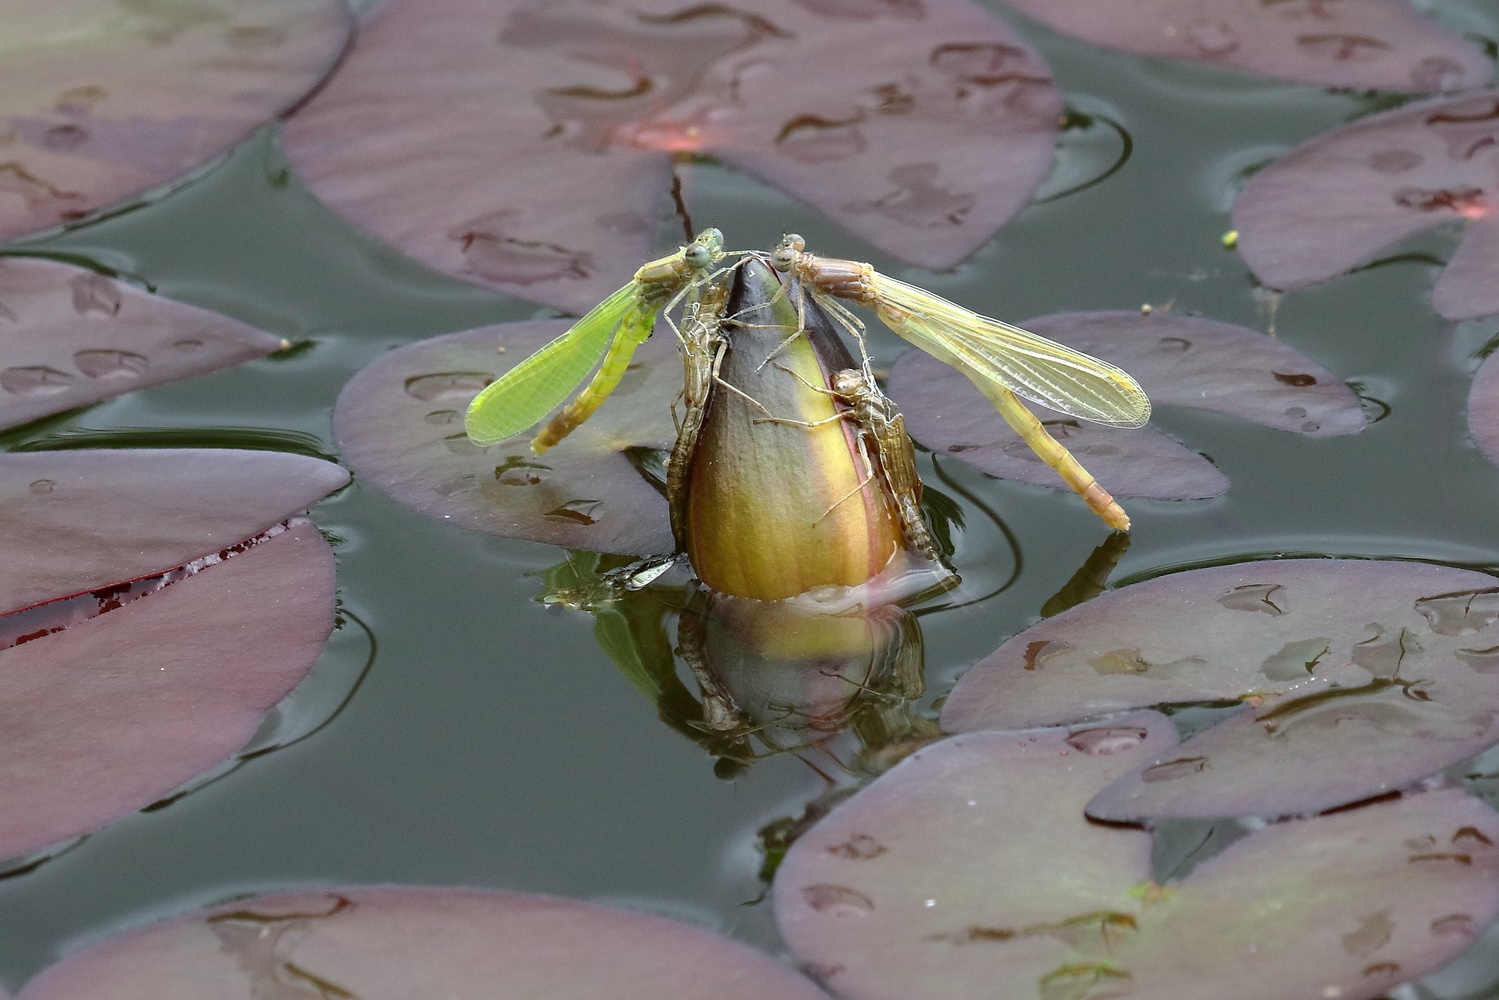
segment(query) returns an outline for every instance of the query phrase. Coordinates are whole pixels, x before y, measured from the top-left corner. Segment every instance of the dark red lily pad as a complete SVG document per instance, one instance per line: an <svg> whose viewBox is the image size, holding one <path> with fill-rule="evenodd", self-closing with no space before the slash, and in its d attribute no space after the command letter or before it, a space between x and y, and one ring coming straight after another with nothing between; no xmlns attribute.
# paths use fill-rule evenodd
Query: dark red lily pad
<svg viewBox="0 0 1499 1000"><path fill-rule="evenodd" d="M825 1000L825 994L795 972L763 954L709 932L657 916L560 899L476 889L397 887L350 887L253 898L128 932L75 954L30 981L17 1000L123 1000L127 997L157 1000L257 1000L334 997L367 1000L546 998L564 1000Z"/></svg>
<svg viewBox="0 0 1499 1000"><path fill-rule="evenodd" d="M1089 815L1109 819L1307 814L1407 786L1499 741L1499 581L1484 574L1410 562L1347 560L1274 560L1178 573L1114 591L1033 626L1011 639L962 677L943 707L943 728L956 732L1073 720L1146 705L1240 700L1246 708L1113 785L1089 806Z"/></svg>
<svg viewBox="0 0 1499 1000"><path fill-rule="evenodd" d="M644 479L624 451L632 446L668 450L676 439L669 406L683 382L674 338L659 334L637 351L623 382L592 417L557 446L538 457L529 450L529 433L481 450L464 434L463 415L469 401L488 383L569 327L567 320L504 324L426 340L389 352L356 375L341 392L333 416L339 450L361 481L384 491L403 504L445 522L485 532L589 550L635 554L672 551L666 499Z"/></svg>
<svg viewBox="0 0 1499 1000"><path fill-rule="evenodd" d="M47 260L13 257L0 259L0 427L14 426L133 390L210 372L266 355L286 345L282 339L197 307L158 297L86 269Z"/></svg>
<svg viewBox="0 0 1499 1000"><path fill-rule="evenodd" d="M307 507L347 482L348 474L337 466L315 459L282 453L207 449L177 450L125 450L16 453L0 455L0 614L48 601L166 572L259 534Z"/></svg>
<svg viewBox="0 0 1499 1000"><path fill-rule="evenodd" d="M1140 0L1127 4L1097 3L1090 0L1009 0L1010 5L1052 27L1102 46L1138 54L1191 60L1295 82L1341 88L1429 92L1463 89L1489 83L1494 67L1480 46L1418 14L1405 0L1259 0Z"/></svg>
<svg viewBox="0 0 1499 1000"><path fill-rule="evenodd" d="M254 734L262 716L310 670L333 626L333 556L312 523L299 518L288 528L158 591L64 629L0 651L0 798L8 804L0 815L0 857L12 857L92 830L153 802L240 748Z"/></svg>
<svg viewBox="0 0 1499 1000"><path fill-rule="evenodd" d="M1458 790L1434 792L1325 817L1278 824L1245 837L1180 880L1159 887L1151 881L1150 837L1142 831L1089 823L1080 807L1100 786L1170 743L1170 723L1153 713L1139 713L1077 728L966 734L922 749L839 806L791 847L775 878L775 912L791 951L841 995L856 1000L904 1000L912 996L1073 998L1115 996L1273 1000L1300 995L1366 1000L1440 965L1470 944L1499 907L1499 815Z"/></svg>
<svg viewBox="0 0 1499 1000"><path fill-rule="evenodd" d="M1354 433L1367 425L1357 397L1341 380L1287 345L1245 328L1200 318L1133 311L1057 313L1024 322L1027 329L1110 362L1130 372L1146 390L1154 404L1220 412L1276 428L1316 436ZM920 352L911 351L898 360L890 377L890 391L904 412L912 436L927 447L953 455L992 475L1060 488L1061 481L998 416L988 402L960 373ZM1228 479L1205 459L1152 429L1123 430L1084 423L1038 406L1033 408L1052 432L1115 496L1178 499L1216 497L1228 489Z"/></svg>
<svg viewBox="0 0 1499 1000"><path fill-rule="evenodd" d="M340 0L204 0L192 3L119 3L114 0L12 0L6 7L4 60L0 79L0 241L80 219L114 203L173 181L220 155L306 95L331 68L346 42L352 25Z"/></svg>
<svg viewBox="0 0 1499 1000"><path fill-rule="evenodd" d="M651 250L660 202L678 154L714 155L815 205L844 227L904 260L932 268L953 265L985 242L1026 204L1052 163L1062 103L1045 63L1011 28L970 0L770 0L741 6L654 0L630 4L504 0L394 0L367 17L351 55L335 77L284 128L289 160L311 189L352 222L431 266L523 297L571 309L588 308L626 280Z"/></svg>
<svg viewBox="0 0 1499 1000"><path fill-rule="evenodd" d="M1474 377L1467 404L1467 418L1470 433L1482 454L1495 464L1499 466L1499 365L1492 354L1479 368Z"/></svg>
<svg viewBox="0 0 1499 1000"><path fill-rule="evenodd" d="M1261 281L1275 289L1295 289L1319 282L1371 260L1392 243L1445 223L1465 222L1463 241L1433 289L1433 307L1447 319L1464 319L1499 312L1499 91L1493 89L1456 97L1431 100L1375 115L1316 137L1252 176L1235 203L1233 217L1243 258Z"/></svg>

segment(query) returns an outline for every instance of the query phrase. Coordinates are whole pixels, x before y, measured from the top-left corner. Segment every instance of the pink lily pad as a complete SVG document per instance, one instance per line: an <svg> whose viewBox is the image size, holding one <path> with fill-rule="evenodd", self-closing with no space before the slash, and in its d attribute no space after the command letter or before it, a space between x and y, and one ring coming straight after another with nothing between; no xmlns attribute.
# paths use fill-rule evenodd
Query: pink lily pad
<svg viewBox="0 0 1499 1000"><path fill-rule="evenodd" d="M1333 0L1140 0L1127 4L1094 3L1089 0L1010 0L1011 5L1048 26L1106 47L1143 55L1187 59L1298 83L1344 88L1425 92L1455 90L1487 84L1493 76L1493 65L1478 45L1418 14L1405 0L1359 0L1347 4Z"/></svg>
<svg viewBox="0 0 1499 1000"><path fill-rule="evenodd" d="M291 527L159 590L77 624L0 651L0 796L9 806L0 815L0 857L12 857L90 831L153 802L232 753L250 739L261 719L311 668L333 626L333 560L331 550L311 522L295 520Z"/></svg>
<svg viewBox="0 0 1499 1000"><path fill-rule="evenodd" d="M356 225L439 270L568 310L588 308L626 280L652 248L659 202L669 187L674 156L713 155L815 205L845 228L904 260L930 267L948 267L971 253L1024 206L1051 166L1062 103L1045 63L1011 28L970 0L765 0L752 8L652 0L633 4L503 0L393 0L368 15L350 56L331 82L289 120L284 132L288 158L312 190Z"/></svg>
<svg viewBox="0 0 1499 1000"><path fill-rule="evenodd" d="M0 258L0 427L13 426L137 389L210 372L264 356L285 346L282 339L203 309L154 296L129 285L79 267L44 259Z"/></svg>
<svg viewBox="0 0 1499 1000"><path fill-rule="evenodd" d="M1089 815L1113 820L1307 814L1407 786L1499 742L1499 585L1488 575L1412 562L1349 560L1273 560L1178 573L1108 593L1020 632L962 677L943 707L942 726L955 732L1074 720L1147 705L1240 700L1247 707L1109 787L1089 807Z"/></svg>
<svg viewBox="0 0 1499 1000"><path fill-rule="evenodd" d="M1467 417L1470 433L1482 454L1492 463L1499 466L1499 364L1492 355L1479 368L1474 377L1468 400Z"/></svg>
<svg viewBox="0 0 1499 1000"><path fill-rule="evenodd" d="M347 472L330 463L291 454L210 449L176 450L123 450L14 453L0 455L0 615L48 601L162 573L214 553L263 532L348 482Z"/></svg>
<svg viewBox="0 0 1499 1000"><path fill-rule="evenodd" d="M349 887L258 897L128 932L72 955L27 983L17 1000L238 1000L351 997L367 1000L543 998L573 1000L826 1000L825 994L795 972L763 954L709 932L660 917L567 900L489 890L404 887Z"/></svg>
<svg viewBox="0 0 1499 1000"><path fill-rule="evenodd" d="M1373 115L1310 140L1251 177L1235 203L1233 217L1243 258L1262 282L1276 289L1295 289L1319 282L1369 261L1394 242L1446 223L1465 222L1463 241L1435 285L1432 305L1447 319L1464 319L1499 312L1499 95L1493 89L1451 98L1436 99Z"/></svg>
<svg viewBox="0 0 1499 1000"><path fill-rule="evenodd" d="M1243 838L1181 879L1159 887L1151 881L1150 837L1142 831L1089 823L1080 807L1099 787L1171 741L1170 723L1153 713L1139 713L1077 728L966 734L920 750L835 809L791 847L775 878L776 919L793 953L840 995L855 1000L903 1000L912 996L1069 998L1119 996L1279 1000L1294 995L1366 1000L1439 966L1467 946L1499 908L1499 815L1458 790L1434 792L1333 815L1272 826Z"/></svg>
<svg viewBox="0 0 1499 1000"><path fill-rule="evenodd" d="M0 241L87 217L96 211L179 178L223 153L305 96L329 72L347 41L351 24L339 0L208 0L192 3L119 3L111 0L15 0L7 5L4 62L0 74Z"/></svg>
<svg viewBox="0 0 1499 1000"><path fill-rule="evenodd" d="M659 334L638 350L622 384L586 423L541 457L530 452L528 434L482 449L467 440L462 417L468 403L485 385L568 328L567 320L504 324L426 340L386 353L351 379L340 394L334 412L334 431L342 455L362 482L377 487L401 503L444 522L489 533L590 550L636 554L672 551L673 545L665 498L642 477L624 451L630 447L669 449L676 439L669 404L681 389L682 369L672 337Z"/></svg>
<svg viewBox="0 0 1499 1000"><path fill-rule="evenodd" d="M1199 318L1133 311L1058 313L1025 321L1026 329L1116 364L1133 374L1158 406L1175 406L1223 413L1276 428L1316 436L1355 433L1367 424L1356 395L1338 378L1287 345L1246 328ZM994 476L1061 488L1061 481L998 416L984 398L959 372L915 350L900 357L892 371L889 389L905 414L911 435L929 448L950 454ZM1116 496L1174 499L1204 498L1222 494L1228 487L1228 478L1201 456L1152 429L1122 430L1079 422L1041 407L1033 407L1051 432Z"/></svg>

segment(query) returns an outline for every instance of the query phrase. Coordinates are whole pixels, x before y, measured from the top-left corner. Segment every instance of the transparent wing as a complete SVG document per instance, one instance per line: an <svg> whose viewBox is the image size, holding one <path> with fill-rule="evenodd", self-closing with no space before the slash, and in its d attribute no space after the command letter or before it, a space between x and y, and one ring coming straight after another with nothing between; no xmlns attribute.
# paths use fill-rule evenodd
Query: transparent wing
<svg viewBox="0 0 1499 1000"><path fill-rule="evenodd" d="M554 409L586 378L604 355L620 325L642 311L634 281L609 296L562 335L546 345L484 389L470 404L465 416L465 430L473 442L483 448L507 439L533 426Z"/></svg>
<svg viewBox="0 0 1499 1000"><path fill-rule="evenodd" d="M978 314L909 284L875 273L872 280L879 299L875 310L891 330L924 351L960 369L993 399L995 389L1008 389L1024 398L1078 418L1111 426L1129 428L1143 426L1149 419L1152 404L1136 380L1115 366L1019 328Z"/></svg>

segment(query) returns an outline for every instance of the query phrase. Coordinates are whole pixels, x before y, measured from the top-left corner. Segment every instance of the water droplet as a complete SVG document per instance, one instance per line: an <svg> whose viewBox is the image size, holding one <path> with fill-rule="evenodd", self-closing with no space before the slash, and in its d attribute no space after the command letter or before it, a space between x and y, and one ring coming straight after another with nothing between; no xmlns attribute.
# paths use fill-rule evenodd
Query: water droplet
<svg viewBox="0 0 1499 1000"><path fill-rule="evenodd" d="M77 351L73 354L73 362L83 374L91 378L139 378L149 366L149 360L143 355L120 350L97 349Z"/></svg>
<svg viewBox="0 0 1499 1000"><path fill-rule="evenodd" d="M1184 32L1186 39L1199 54L1206 57L1224 56L1238 48L1239 43L1235 33L1229 25L1221 21L1211 20L1200 20L1188 25Z"/></svg>
<svg viewBox="0 0 1499 1000"><path fill-rule="evenodd" d="M800 162L819 163L839 160L865 152L866 143L858 124L859 118L835 120L808 114L791 119L783 125L775 140L777 146L783 154Z"/></svg>
<svg viewBox="0 0 1499 1000"><path fill-rule="evenodd" d="M445 425L450 425L456 422L460 419L460 415L457 410L449 409L441 409L429 412L424 417L424 421L430 424Z"/></svg>
<svg viewBox="0 0 1499 1000"><path fill-rule="evenodd" d="M1456 159L1471 159L1479 150L1499 143L1499 99L1483 96L1454 106L1449 104L1442 110L1429 115L1425 123L1445 141L1448 155Z"/></svg>
<svg viewBox="0 0 1499 1000"><path fill-rule="evenodd" d="M950 453L956 454L977 449L984 447L983 445L974 443L956 443L948 446L946 450Z"/></svg>
<svg viewBox="0 0 1499 1000"><path fill-rule="evenodd" d="M440 495L444 497L459 493L468 492L478 488L477 476L469 474L447 480L437 485L434 490Z"/></svg>
<svg viewBox="0 0 1499 1000"><path fill-rule="evenodd" d="M1038 640L1027 643L1024 659L1024 669L1030 671L1038 670L1048 659L1072 651L1076 648L1072 644L1059 640Z"/></svg>
<svg viewBox="0 0 1499 1000"><path fill-rule="evenodd" d="M1403 187L1393 193L1392 198L1396 204L1402 207L1423 212L1447 211L1457 215L1468 217L1485 214L1486 206L1484 193L1481 188L1434 189Z"/></svg>
<svg viewBox="0 0 1499 1000"><path fill-rule="evenodd" d="M1291 682L1307 680L1320 660L1330 651L1330 639L1322 637L1290 641L1278 651L1265 659L1259 670L1268 680Z"/></svg>
<svg viewBox="0 0 1499 1000"><path fill-rule="evenodd" d="M1299 428L1299 432L1307 434L1313 434L1320 430L1321 425L1319 421L1311 420L1303 422Z"/></svg>
<svg viewBox="0 0 1499 1000"><path fill-rule="evenodd" d="M1075 453L1095 457L1113 457L1122 453L1122 449L1114 445L1106 444L1091 444L1073 449Z"/></svg>
<svg viewBox="0 0 1499 1000"><path fill-rule="evenodd" d="M54 110L62 114L75 115L85 115L90 113L94 107L109 95L105 88L94 85L87 85L68 89L61 93L54 105Z"/></svg>
<svg viewBox="0 0 1499 1000"><path fill-rule="evenodd" d="M1190 341L1184 338L1176 337L1163 337L1158 340L1158 349L1163 351L1178 352L1184 352L1191 349L1192 345Z"/></svg>
<svg viewBox="0 0 1499 1000"><path fill-rule="evenodd" d="M1476 924L1474 919L1471 915L1463 913L1456 913L1433 919L1430 925L1431 933L1438 936L1458 936L1469 938L1476 936Z"/></svg>
<svg viewBox="0 0 1499 1000"><path fill-rule="evenodd" d="M899 166L891 170L887 176L895 189L873 200L849 202L843 206L845 210L854 213L874 212L915 228L939 228L961 225L976 201L971 193L956 192L940 182L940 166L934 161Z"/></svg>
<svg viewBox="0 0 1499 1000"><path fill-rule="evenodd" d="M1208 767L1207 757L1186 757L1156 764L1141 772L1141 779L1147 783L1153 783L1176 780L1189 777L1206 771Z"/></svg>
<svg viewBox="0 0 1499 1000"><path fill-rule="evenodd" d="M405 380L404 389L407 394L426 403L447 399L470 399L494 380L489 373L473 372L448 372L412 377Z"/></svg>
<svg viewBox="0 0 1499 1000"><path fill-rule="evenodd" d="M1283 384L1295 387L1305 387L1315 385L1317 380L1313 375L1302 373L1290 373L1272 372L1273 377Z"/></svg>
<svg viewBox="0 0 1499 1000"><path fill-rule="evenodd" d="M1296 42L1299 48L1314 57L1334 62L1354 62L1375 58L1381 51L1390 49L1389 44L1379 39L1368 36L1329 32L1297 35Z"/></svg>
<svg viewBox="0 0 1499 1000"><path fill-rule="evenodd" d="M72 303L75 310L81 315L86 315L91 312L112 316L119 312L122 302L122 296L119 288L114 282L102 275L90 273L76 276L68 282L72 290Z"/></svg>
<svg viewBox="0 0 1499 1000"><path fill-rule="evenodd" d="M483 451L469 439L466 433L460 432L444 436L442 440L444 444L451 453L462 455L470 455Z"/></svg>
<svg viewBox="0 0 1499 1000"><path fill-rule="evenodd" d="M1357 929L1342 936L1341 940L1344 951L1351 955L1362 957L1372 954L1388 944L1393 934L1394 926L1390 918L1390 912L1387 910L1361 918Z"/></svg>
<svg viewBox="0 0 1499 1000"><path fill-rule="evenodd" d="M40 137L40 146L50 151L63 152L73 150L88 140L89 136L87 130L75 124L67 123L48 127Z"/></svg>
<svg viewBox="0 0 1499 1000"><path fill-rule="evenodd" d="M1144 658L1139 648L1123 648L1106 652L1089 660L1089 664L1100 675L1130 674L1144 676L1150 679L1170 679L1193 673L1206 663L1202 658L1188 657L1177 660L1155 663Z"/></svg>
<svg viewBox="0 0 1499 1000"><path fill-rule="evenodd" d="M1287 614L1289 606L1286 593L1280 584L1246 584L1234 588L1218 598L1217 602L1228 610L1251 612L1260 612L1276 616Z"/></svg>
<svg viewBox="0 0 1499 1000"><path fill-rule="evenodd" d="M603 512L604 505L602 500L574 500L546 512L546 516L567 520L586 526L591 526L597 523Z"/></svg>
<svg viewBox="0 0 1499 1000"><path fill-rule="evenodd" d="M865 834L855 834L843 843L827 846L825 851L835 856L855 860L867 860L886 853L888 849L870 836Z"/></svg>
<svg viewBox="0 0 1499 1000"><path fill-rule="evenodd" d="M1429 624L1433 632L1443 635L1456 635L1474 632L1487 627L1499 619L1499 587L1490 589L1466 591L1417 599L1415 609ZM4 376L0 375L0 386Z"/></svg>
<svg viewBox="0 0 1499 1000"><path fill-rule="evenodd" d="M242 25L229 28L224 34L225 40L232 48L263 49L279 46L285 43L286 36L283 30L269 26Z"/></svg>
<svg viewBox="0 0 1499 1000"><path fill-rule="evenodd" d="M1357 643L1351 649L1350 658L1353 663L1368 671L1373 677L1388 679L1396 677L1406 652L1418 652L1420 648L1413 635L1404 626L1392 631L1383 626L1371 623L1370 627L1376 632L1372 637Z"/></svg>
<svg viewBox="0 0 1499 1000"><path fill-rule="evenodd" d="M926 12L920 0L795 0L799 5L819 15L830 18L856 20L871 20L886 16L907 19L920 19Z"/></svg>
<svg viewBox="0 0 1499 1000"><path fill-rule="evenodd" d="M949 43L936 46L928 56L928 64L937 71L967 80L990 79L1002 74L1014 74L1016 70L1030 63L1025 50L1015 46L992 42L977 43Z"/></svg>
<svg viewBox="0 0 1499 1000"><path fill-rule="evenodd" d="M841 917L856 916L864 916L872 912L875 907L873 901L863 894L845 886L822 883L803 887L801 891L804 901L814 910Z"/></svg>
<svg viewBox="0 0 1499 1000"><path fill-rule="evenodd" d="M1292 419L1302 419L1306 417L1307 412L1304 408L1298 406L1285 409L1285 415Z"/></svg>
<svg viewBox="0 0 1499 1000"><path fill-rule="evenodd" d="M449 233L449 238L458 242L469 269L475 275L493 281L525 286L541 282L587 279L594 272L590 254L554 244L511 238L497 231L486 230L470 223Z"/></svg>
<svg viewBox="0 0 1499 1000"><path fill-rule="evenodd" d="M1369 166L1378 172L1391 174L1405 172L1417 167L1424 161L1424 157L1416 151L1405 149L1389 149L1375 152L1369 156Z"/></svg>
<svg viewBox="0 0 1499 1000"><path fill-rule="evenodd" d="M185 338L173 342L172 347L176 350L183 353L192 353L202 348L204 344L203 340L192 338Z"/></svg>
<svg viewBox="0 0 1499 1000"><path fill-rule="evenodd" d="M1066 739L1067 744L1087 754L1102 756L1128 751L1137 747L1146 739L1148 732L1145 728L1112 726L1087 729L1071 732Z"/></svg>
<svg viewBox="0 0 1499 1000"><path fill-rule="evenodd" d="M57 485L55 481L47 479L39 479L29 484L28 491L34 495L46 495L52 493Z"/></svg>
<svg viewBox="0 0 1499 1000"><path fill-rule="evenodd" d="M9 367L0 372L0 389L15 395L33 397L54 395L67 391L74 380L74 376L46 366Z"/></svg>
<svg viewBox="0 0 1499 1000"><path fill-rule="evenodd" d="M521 456L509 456L503 464L495 467L494 476L499 484L507 486L532 486L542 483L551 470L550 466L527 460Z"/></svg>
<svg viewBox="0 0 1499 1000"><path fill-rule="evenodd" d="M1451 837L1451 843L1455 845L1465 843L1493 846L1493 840L1476 827L1466 826L1457 830Z"/></svg>
<svg viewBox="0 0 1499 1000"><path fill-rule="evenodd" d="M1445 56L1432 55L1422 58L1412 69L1410 77L1414 89L1436 92L1440 92L1461 89L1466 85L1466 75L1461 64Z"/></svg>
<svg viewBox="0 0 1499 1000"><path fill-rule="evenodd" d="M1363 969L1363 974L1366 978L1375 977L1396 980L1400 978L1401 967L1399 963L1391 961L1371 964Z"/></svg>

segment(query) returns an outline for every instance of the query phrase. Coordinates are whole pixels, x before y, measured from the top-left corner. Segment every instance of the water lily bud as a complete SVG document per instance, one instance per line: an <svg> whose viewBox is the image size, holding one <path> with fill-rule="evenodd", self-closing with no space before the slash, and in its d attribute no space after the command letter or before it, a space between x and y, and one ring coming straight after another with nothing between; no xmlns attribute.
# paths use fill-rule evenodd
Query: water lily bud
<svg viewBox="0 0 1499 1000"><path fill-rule="evenodd" d="M839 407L825 389L833 372L858 367L813 302L802 302L807 330L798 333L798 295L783 290L778 275L753 258L737 269L724 323L727 348L690 456L683 493L673 501L685 505L683 543L698 577L712 589L735 596L777 601L819 588L859 586L884 570L905 548L894 498L860 451L857 427L838 417Z"/></svg>

